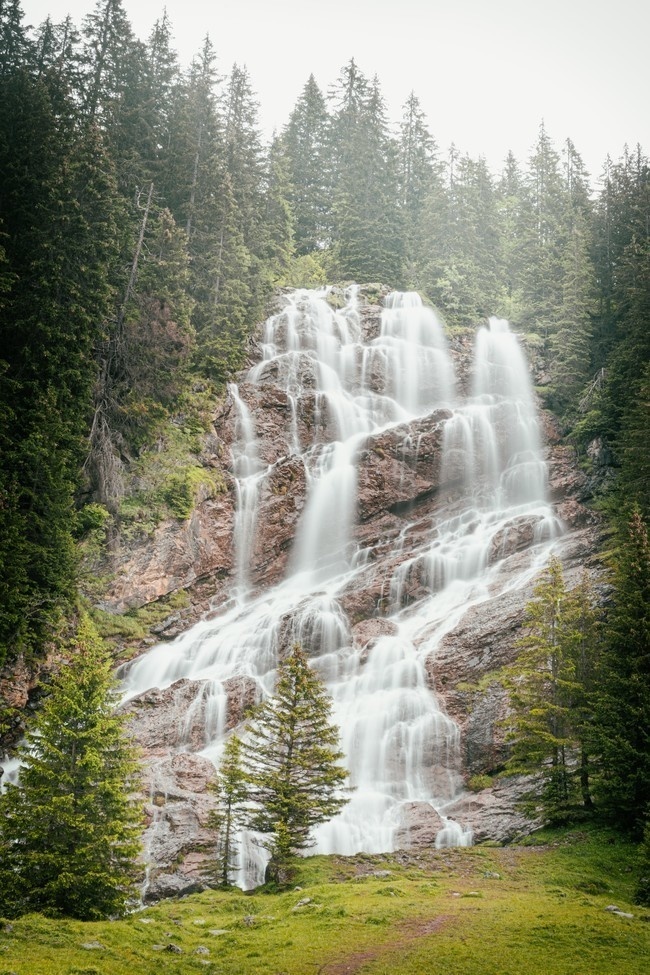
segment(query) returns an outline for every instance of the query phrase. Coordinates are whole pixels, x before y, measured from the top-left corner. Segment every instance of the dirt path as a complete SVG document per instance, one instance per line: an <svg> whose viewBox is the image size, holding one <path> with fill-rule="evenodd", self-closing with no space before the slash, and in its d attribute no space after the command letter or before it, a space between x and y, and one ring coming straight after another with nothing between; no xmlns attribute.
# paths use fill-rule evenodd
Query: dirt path
<svg viewBox="0 0 650 975"><path fill-rule="evenodd" d="M325 963L318 970L318 975L353 975L361 970L368 963L384 955L388 955L410 945L421 938L439 931L452 918L448 915L440 915L434 918L426 919L414 919L403 922L395 929L397 936L394 940L363 951L355 952L341 959Z"/></svg>

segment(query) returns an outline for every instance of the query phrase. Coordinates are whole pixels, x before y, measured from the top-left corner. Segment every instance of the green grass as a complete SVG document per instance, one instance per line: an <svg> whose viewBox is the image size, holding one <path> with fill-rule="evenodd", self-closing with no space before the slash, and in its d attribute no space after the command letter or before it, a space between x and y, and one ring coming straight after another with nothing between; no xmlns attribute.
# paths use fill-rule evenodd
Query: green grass
<svg viewBox="0 0 650 975"><path fill-rule="evenodd" d="M157 975L163 973L213 972L228 975L333 975L356 971L369 975L522 975L645 975L650 957L650 913L631 904L635 877L635 848L608 832L586 831L540 833L526 845L377 856L309 858L301 863L299 889L278 893L207 892L159 904L120 921L93 923L51 920L32 915L0 926L0 975ZM635 917L627 919L604 910L611 903Z"/></svg>

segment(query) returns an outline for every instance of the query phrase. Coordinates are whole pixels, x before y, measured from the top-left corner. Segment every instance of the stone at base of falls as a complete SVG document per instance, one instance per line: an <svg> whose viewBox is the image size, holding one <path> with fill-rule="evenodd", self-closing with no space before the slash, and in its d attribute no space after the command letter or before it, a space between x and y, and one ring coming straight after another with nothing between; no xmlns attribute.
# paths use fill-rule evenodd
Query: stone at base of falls
<svg viewBox="0 0 650 975"><path fill-rule="evenodd" d="M437 833L443 828L444 824L440 816L429 803L415 801L406 803L403 805L400 825L395 836L395 844L398 849L429 847L434 847Z"/></svg>
<svg viewBox="0 0 650 975"><path fill-rule="evenodd" d="M191 893L207 888L206 868L214 854L215 836L213 831L207 828L209 814L216 806L216 799L207 788L215 775L214 765L206 758L197 754L179 753L145 766L150 802L144 807L149 822L147 855L153 865L144 894L145 903L165 897Z"/></svg>
<svg viewBox="0 0 650 975"><path fill-rule="evenodd" d="M493 787L474 794L469 793L445 808L445 813L462 824L465 829L472 829L474 844L485 841L510 842L529 834L542 825L542 820L531 818L519 811L519 803L531 788L532 778L524 776L511 776L496 780Z"/></svg>

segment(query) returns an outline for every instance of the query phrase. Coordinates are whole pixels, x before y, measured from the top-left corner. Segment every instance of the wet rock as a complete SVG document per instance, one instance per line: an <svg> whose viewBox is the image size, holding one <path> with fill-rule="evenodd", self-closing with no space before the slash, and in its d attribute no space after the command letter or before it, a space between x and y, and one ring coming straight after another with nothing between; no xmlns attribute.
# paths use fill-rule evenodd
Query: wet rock
<svg viewBox="0 0 650 975"><path fill-rule="evenodd" d="M364 619L357 623L352 629L352 634L355 647L359 648L366 656L368 652L382 636L391 636L398 632L398 626L391 620L378 618Z"/></svg>
<svg viewBox="0 0 650 975"><path fill-rule="evenodd" d="M129 727L137 739L139 746L149 756L167 754L175 748L188 747L198 750L204 746L206 731L206 704L214 690L213 682L182 679L164 689L152 688L127 703L122 710L129 716Z"/></svg>
<svg viewBox="0 0 650 975"><path fill-rule="evenodd" d="M456 819L466 829L472 829L474 843L489 840L500 842L509 842L529 834L536 828L542 825L540 820L526 816L520 810L520 803L525 794L534 786L531 777L513 776L495 780L493 787L473 794L467 794L445 808L445 812Z"/></svg>
<svg viewBox="0 0 650 975"><path fill-rule="evenodd" d="M257 527L251 560L254 580L259 585L270 585L282 578L300 517L304 506L306 493L306 474L303 461L296 456L279 461L272 469L261 485L257 521Z"/></svg>
<svg viewBox="0 0 650 975"><path fill-rule="evenodd" d="M227 697L227 707L226 730L231 730L243 720L247 711L257 704L261 698L260 688L256 680L246 675L239 675L228 679L223 682L223 687Z"/></svg>
<svg viewBox="0 0 650 975"><path fill-rule="evenodd" d="M401 820L395 839L398 848L407 848L430 847L434 846L437 833L443 828L443 821L440 816L430 804L425 802L408 802L403 805L401 811Z"/></svg>

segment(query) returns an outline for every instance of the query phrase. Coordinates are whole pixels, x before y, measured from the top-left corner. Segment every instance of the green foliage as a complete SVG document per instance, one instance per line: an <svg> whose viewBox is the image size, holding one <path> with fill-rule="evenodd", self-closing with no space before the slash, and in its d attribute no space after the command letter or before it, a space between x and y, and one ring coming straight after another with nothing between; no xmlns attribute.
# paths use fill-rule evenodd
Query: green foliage
<svg viewBox="0 0 650 975"><path fill-rule="evenodd" d="M23 764L18 785L9 784L0 799L1 909L7 917L35 911L91 919L122 913L134 895L139 869L135 861L142 827L142 811L131 797L137 768L132 747L125 737L122 718L115 713L114 681L110 662L88 618L81 617L75 634L64 649L69 659L52 683L50 692L31 724L19 753Z"/></svg>
<svg viewBox="0 0 650 975"><path fill-rule="evenodd" d="M210 869L209 875L214 877L220 886L229 887L238 865L237 852L235 842L235 832L245 823L244 806L248 796L248 780L243 766L242 743L238 735L231 735L227 740L217 778L208 788L217 795L219 803L218 809L210 814L208 825L218 830L218 840L215 860Z"/></svg>
<svg viewBox="0 0 650 975"><path fill-rule="evenodd" d="M486 774L479 774L471 777L468 781L467 785L471 791L478 792L488 788L491 788L493 784L493 780L491 776Z"/></svg>
<svg viewBox="0 0 650 975"><path fill-rule="evenodd" d="M118 647L121 660L129 659L133 651L141 649L143 639L150 636L154 627L161 623L174 613L187 607L190 602L186 590L178 590L138 608L128 610L122 614L110 613L95 606L90 610L92 621L101 637Z"/></svg>
<svg viewBox="0 0 650 975"><path fill-rule="evenodd" d="M560 562L552 557L544 575L535 587L533 600L526 607L524 634L518 642L519 652L517 661L500 674L509 692L514 714L507 720L511 752L507 765L509 771L536 775L538 782L528 799L532 809L540 806L547 821L558 822L574 816L579 803L584 808L591 808L589 747L593 740L591 717L598 664L597 616L593 596L586 576L573 591L566 591Z"/></svg>
<svg viewBox="0 0 650 975"><path fill-rule="evenodd" d="M73 105L54 76L35 78L26 69L14 70L0 81L0 167L4 175L0 207L5 265L3 302L0 311L0 453L4 459L0 471L0 657L37 652L51 634L61 608L73 600L76 562L72 540L73 494L79 475L95 370L93 348L111 299L108 269L115 255L116 213L111 163L97 133L76 128Z"/></svg>
<svg viewBox="0 0 650 975"><path fill-rule="evenodd" d="M596 715L596 737L601 756L602 774L599 783L599 799L606 813L615 821L641 838L650 807L650 546L646 524L636 508L618 538L618 545L613 558L613 575L614 589L605 624L603 680L599 690Z"/></svg>
<svg viewBox="0 0 650 975"><path fill-rule="evenodd" d="M427 850L393 856L311 857L301 860L300 890L271 893L266 887L244 895L238 890L210 890L179 899L168 899L118 921L86 922L29 915L13 922L10 931L0 926L0 968L21 975L69 975L74 970L98 969L104 975L150 975L154 972L208 970L210 966L232 975L277 975L280 971L300 975L362 964L369 975L421 975L432 970L432 958L440 971L465 975L533 975L591 973L595 975L642 975L650 946L650 929L644 920L648 912L632 905L636 848L610 832L537 832L534 846L508 845L506 849ZM619 917L604 909L612 903L634 918ZM182 950L180 956L159 949L171 942ZM90 950L82 946L90 942L104 946Z"/></svg>
<svg viewBox="0 0 650 975"><path fill-rule="evenodd" d="M325 286L328 282L328 274L325 266L326 262L326 255L317 252L294 257L289 263L280 282L283 287L315 289Z"/></svg>
<svg viewBox="0 0 650 975"><path fill-rule="evenodd" d="M645 827L644 837L639 849L638 864L638 878L635 893L635 903L650 906L650 816Z"/></svg>
<svg viewBox="0 0 650 975"><path fill-rule="evenodd" d="M339 731L330 721L331 705L322 682L310 667L301 646L295 645L279 666L275 695L260 704L247 728L244 747L244 761L249 782L249 797L255 808L247 814L247 823L251 828L270 835L269 847L271 851L270 877L281 883L285 882L293 857L310 845L310 834L313 827L328 820L339 812L348 801L342 792L347 773L340 763L343 756L338 747Z"/></svg>

